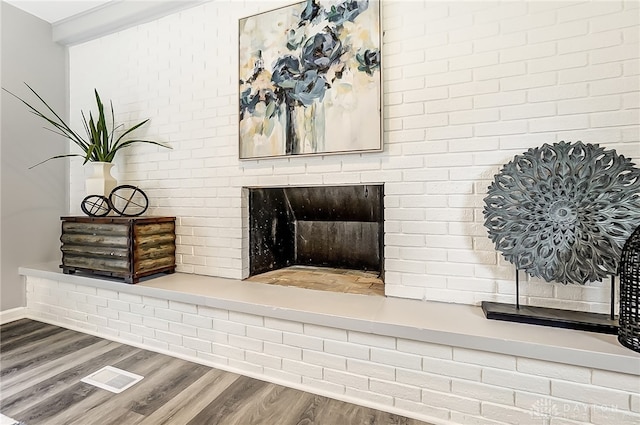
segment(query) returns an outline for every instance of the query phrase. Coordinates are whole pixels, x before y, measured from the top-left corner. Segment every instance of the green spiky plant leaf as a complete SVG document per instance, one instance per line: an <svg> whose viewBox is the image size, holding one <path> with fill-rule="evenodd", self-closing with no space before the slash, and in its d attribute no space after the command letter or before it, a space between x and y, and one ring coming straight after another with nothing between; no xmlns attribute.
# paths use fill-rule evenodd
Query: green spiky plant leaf
<svg viewBox="0 0 640 425"><path fill-rule="evenodd" d="M121 132L119 136L115 138L116 131L121 129L122 125L116 126L112 101L110 103L111 129L107 125L105 109L98 92L94 89L95 99L98 109L97 119L93 118L93 113L89 112L89 120L81 110L82 121L86 137L73 130L47 103L32 87L24 83L44 106L43 112L17 95L4 88L3 90L24 104L32 113L41 118L53 128L45 128L68 139L78 147L84 154L72 153L53 156L36 164L30 168L34 167L53 159L78 156L84 158L84 163L91 162L112 162L117 152L124 148L137 143L144 143L156 145L167 148L171 147L162 143L150 140L136 139L124 139L130 133L147 123L149 119L144 120Z"/></svg>

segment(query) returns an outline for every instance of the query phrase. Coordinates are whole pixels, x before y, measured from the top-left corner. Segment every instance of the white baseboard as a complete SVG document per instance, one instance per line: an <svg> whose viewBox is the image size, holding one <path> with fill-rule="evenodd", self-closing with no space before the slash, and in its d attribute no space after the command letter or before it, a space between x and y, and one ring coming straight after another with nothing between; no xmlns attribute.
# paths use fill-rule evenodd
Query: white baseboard
<svg viewBox="0 0 640 425"><path fill-rule="evenodd" d="M2 311L0 311L0 325L1 325L17 320L22 319L27 317L27 311L26 307L20 307L16 308Z"/></svg>

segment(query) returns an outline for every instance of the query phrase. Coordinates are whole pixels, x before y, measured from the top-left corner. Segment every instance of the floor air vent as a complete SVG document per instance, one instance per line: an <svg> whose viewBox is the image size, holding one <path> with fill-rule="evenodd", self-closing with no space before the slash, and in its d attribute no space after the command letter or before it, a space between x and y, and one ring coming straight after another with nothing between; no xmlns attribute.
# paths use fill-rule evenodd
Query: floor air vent
<svg viewBox="0 0 640 425"><path fill-rule="evenodd" d="M16 420L6 416L2 414L0 414L0 425L22 425L22 423Z"/></svg>
<svg viewBox="0 0 640 425"><path fill-rule="evenodd" d="M143 379L143 377L126 371L109 366L106 366L83 379L80 381L115 393L120 393Z"/></svg>

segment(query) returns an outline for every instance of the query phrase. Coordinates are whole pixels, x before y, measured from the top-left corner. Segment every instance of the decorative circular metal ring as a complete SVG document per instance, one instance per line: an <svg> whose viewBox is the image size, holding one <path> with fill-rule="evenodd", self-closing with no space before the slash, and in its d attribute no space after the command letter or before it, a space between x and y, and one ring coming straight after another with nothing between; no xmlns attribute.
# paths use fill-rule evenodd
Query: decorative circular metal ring
<svg viewBox="0 0 640 425"><path fill-rule="evenodd" d="M111 208L110 201L106 197L99 195L90 195L85 197L81 203L81 208L84 213L91 217L103 217L109 214Z"/></svg>
<svg viewBox="0 0 640 425"><path fill-rule="evenodd" d="M116 213L122 216L129 217L133 217L141 215L148 209L148 197L141 189L136 186L130 185L120 185L113 189L109 197L109 199L111 206Z"/></svg>
<svg viewBox="0 0 640 425"><path fill-rule="evenodd" d="M532 276L542 278L547 282L578 283L597 281L616 273L618 263L625 241L640 223L640 170L628 159L612 150L608 150L593 144L559 142L530 149L503 166L488 189L484 207L485 226L498 251L509 261Z"/></svg>

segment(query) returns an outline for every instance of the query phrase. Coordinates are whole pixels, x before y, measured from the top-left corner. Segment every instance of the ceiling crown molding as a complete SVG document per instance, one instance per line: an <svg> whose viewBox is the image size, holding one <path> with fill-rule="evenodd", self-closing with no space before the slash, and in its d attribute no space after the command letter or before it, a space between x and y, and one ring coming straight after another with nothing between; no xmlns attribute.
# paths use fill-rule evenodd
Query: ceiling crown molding
<svg viewBox="0 0 640 425"><path fill-rule="evenodd" d="M52 24L53 42L68 46L81 43L143 23L152 21L176 12L207 2L208 0L139 1L112 1L103 5Z"/></svg>

